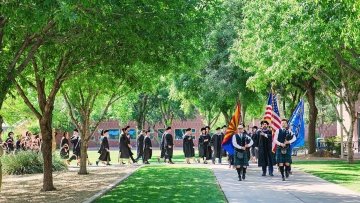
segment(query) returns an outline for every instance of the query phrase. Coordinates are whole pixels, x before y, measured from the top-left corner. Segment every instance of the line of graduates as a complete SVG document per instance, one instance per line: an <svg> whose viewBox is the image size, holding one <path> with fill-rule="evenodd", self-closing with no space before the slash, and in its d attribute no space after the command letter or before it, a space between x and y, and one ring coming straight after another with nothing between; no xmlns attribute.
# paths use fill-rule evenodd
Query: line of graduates
<svg viewBox="0 0 360 203"><path fill-rule="evenodd" d="M122 161L125 159L129 160L129 164L131 159L132 163L137 163L140 158L141 158L144 164L149 164L149 159L151 159L152 155L152 145L150 135L150 131L141 131L141 132L137 139L137 156L136 160L133 156L134 155L132 151L131 152L132 147L130 143L130 136L129 132L130 126L126 126L126 127L122 129L122 133L119 140L119 162L122 164L126 164Z"/></svg>
<svg viewBox="0 0 360 203"><path fill-rule="evenodd" d="M272 131L267 120L261 121L261 127L259 130L255 125L250 135L245 131L243 125L239 125L237 131L232 138L232 142L234 147L234 162L238 175L239 181L246 179L246 169L249 164L250 151L257 161L259 167L262 167L262 176L266 176L267 172L269 176L273 176L274 166L276 163L279 168L283 182L287 178L291 172L291 165L292 161L291 156L291 149L290 145L296 140L296 136L288 129L288 122L286 119L282 119L281 124L281 128L275 131L274 138L272 135ZM277 144L276 152L273 154L273 143Z"/></svg>
<svg viewBox="0 0 360 203"><path fill-rule="evenodd" d="M199 157L197 161L198 163L202 163L207 164L210 159L214 165L217 158L219 164L221 164L222 156L226 156L226 152L222 149L222 142L224 138L225 134L226 126L223 126L223 132L220 127L216 128L216 133L211 136L210 133L210 126L205 127L201 128L201 133L198 139L198 149ZM189 164L191 163L190 160L194 160L192 161L195 162L195 148L194 141L195 137L192 134L192 128L187 128L183 137L183 150L185 158L185 162Z"/></svg>

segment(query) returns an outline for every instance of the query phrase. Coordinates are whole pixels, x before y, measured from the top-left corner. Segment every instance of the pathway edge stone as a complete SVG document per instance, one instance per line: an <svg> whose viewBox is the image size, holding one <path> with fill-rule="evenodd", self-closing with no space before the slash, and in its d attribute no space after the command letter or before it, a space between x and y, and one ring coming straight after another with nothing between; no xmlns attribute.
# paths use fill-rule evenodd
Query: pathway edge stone
<svg viewBox="0 0 360 203"><path fill-rule="evenodd" d="M144 165L140 165L140 166L136 168L131 172L124 176L112 183L102 190L98 192L94 195L92 197L88 198L84 201L81 203L91 203L93 202L100 197L109 191L113 189L119 184L125 180L135 172L141 168L145 166Z"/></svg>
<svg viewBox="0 0 360 203"><path fill-rule="evenodd" d="M216 180L216 182L218 186L221 190L221 191L223 194L227 203L229 203L229 201L222 187L221 186L220 182L219 182L218 178L215 173L214 168L211 168L211 172L212 171L214 176Z"/></svg>

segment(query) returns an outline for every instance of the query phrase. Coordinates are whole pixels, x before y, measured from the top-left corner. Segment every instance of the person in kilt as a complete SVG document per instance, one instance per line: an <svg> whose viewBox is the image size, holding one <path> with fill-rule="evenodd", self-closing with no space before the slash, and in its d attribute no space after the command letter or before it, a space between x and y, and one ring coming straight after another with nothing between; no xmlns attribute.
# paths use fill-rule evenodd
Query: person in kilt
<svg viewBox="0 0 360 203"><path fill-rule="evenodd" d="M236 168L238 175L239 181L245 180L246 176L246 170L249 165L248 155L247 154L246 149L251 147L253 144L253 142L250 136L246 134L244 130L244 126L240 124L238 127L237 134L232 135L232 143L234 147L234 164Z"/></svg>
<svg viewBox="0 0 360 203"><path fill-rule="evenodd" d="M291 151L290 144L294 142L296 140L296 136L294 136L292 132L288 129L288 122L286 119L282 119L281 124L282 127L275 131L274 141L277 146L276 153L276 162L278 165L282 176L282 180L285 181L285 177L287 178L289 177L290 165L292 162L291 155ZM284 172L285 170L285 174L284 176Z"/></svg>

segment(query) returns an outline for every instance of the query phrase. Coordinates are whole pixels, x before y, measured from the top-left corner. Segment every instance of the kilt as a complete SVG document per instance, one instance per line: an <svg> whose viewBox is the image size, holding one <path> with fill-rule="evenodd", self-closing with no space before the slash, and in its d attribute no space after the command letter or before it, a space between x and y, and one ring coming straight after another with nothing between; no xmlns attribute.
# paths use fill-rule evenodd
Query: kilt
<svg viewBox="0 0 360 203"><path fill-rule="evenodd" d="M237 151L235 151L234 154L234 165L237 166L249 166L248 158L248 154L247 151L240 152L242 153L242 155L240 159L238 156L239 152Z"/></svg>
<svg viewBox="0 0 360 203"><path fill-rule="evenodd" d="M277 164L282 163L292 163L291 152L291 150L289 146L287 149L287 150L286 154L282 154L281 151L281 147L277 147L276 152L276 162Z"/></svg>

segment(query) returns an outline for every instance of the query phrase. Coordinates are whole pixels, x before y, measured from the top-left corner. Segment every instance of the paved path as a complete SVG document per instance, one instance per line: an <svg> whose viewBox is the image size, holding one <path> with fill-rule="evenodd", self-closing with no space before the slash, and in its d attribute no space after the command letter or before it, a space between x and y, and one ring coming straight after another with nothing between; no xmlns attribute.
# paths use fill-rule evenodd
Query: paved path
<svg viewBox="0 0 360 203"><path fill-rule="evenodd" d="M281 181L280 173L279 175L276 171L274 177L267 176L263 178L261 175L261 169L254 165L251 165L247 172L247 176L245 181L238 181L236 170L227 168L225 165L217 166L212 167L220 185L226 196L229 202L244 203L250 202L253 203L259 202L260 203L283 203L323 203L360 202L360 194L358 194L341 186L328 182L306 173L293 169L294 174L285 182Z"/></svg>

